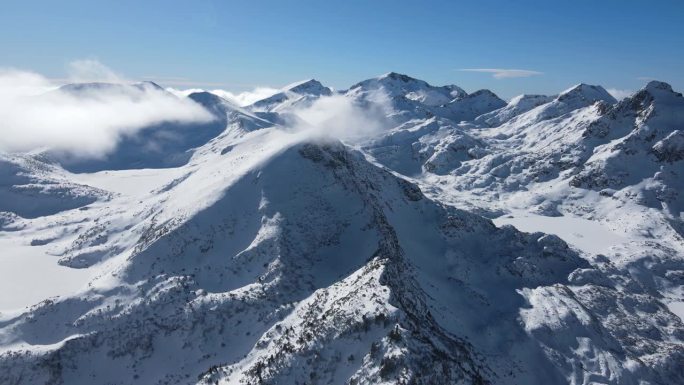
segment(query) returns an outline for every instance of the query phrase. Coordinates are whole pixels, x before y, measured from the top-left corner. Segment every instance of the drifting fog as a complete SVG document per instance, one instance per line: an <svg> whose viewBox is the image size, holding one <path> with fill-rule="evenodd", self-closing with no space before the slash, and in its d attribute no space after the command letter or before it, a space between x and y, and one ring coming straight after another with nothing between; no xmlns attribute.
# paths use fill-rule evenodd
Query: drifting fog
<svg viewBox="0 0 684 385"><path fill-rule="evenodd" d="M36 73L13 69L0 69L0 151L29 151L49 148L82 157L100 158L113 150L124 135L133 135L143 127L166 122L196 123L211 121L212 115L190 99L179 98L151 85L132 86L112 71L95 61L78 61L71 64L69 79L61 82L54 81ZM78 92L59 90L59 83L103 81L119 85L115 87L99 87Z"/></svg>
<svg viewBox="0 0 684 385"><path fill-rule="evenodd" d="M362 106L355 103L353 99L340 95L324 96L314 101L310 106L296 109L292 112L298 119L298 123L294 124L292 128L308 137L314 138L322 138L329 137L352 142L368 138L388 128L389 123L387 115L391 113L389 98L386 93L380 89L368 97L369 104Z"/></svg>

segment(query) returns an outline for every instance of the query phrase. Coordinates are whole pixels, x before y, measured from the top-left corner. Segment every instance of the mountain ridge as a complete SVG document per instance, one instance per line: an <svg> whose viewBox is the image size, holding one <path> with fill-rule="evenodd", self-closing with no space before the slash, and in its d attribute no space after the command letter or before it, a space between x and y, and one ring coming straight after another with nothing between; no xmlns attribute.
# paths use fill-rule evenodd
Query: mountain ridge
<svg viewBox="0 0 684 385"><path fill-rule="evenodd" d="M212 133L183 142L184 162L167 167L138 169L125 162L110 162L112 168L76 174L37 154L1 155L0 194L11 193L0 208L0 247L24 252L60 267L89 273L80 289L17 311L0 313L0 382L17 383L257 383L574 384L663 384L681 382L684 357L684 324L673 303L684 302L684 230L681 191L684 108L682 96L665 83L653 82L618 103L603 87L580 84L554 96L520 96L507 103L485 89L468 94L456 86L436 86L393 71L336 93L313 79L291 85L282 94L242 108L206 91L187 95L214 115ZM336 138L327 128L291 123L301 109L327 97L341 99L382 126L361 137ZM612 241L606 247L576 240L591 237L594 230ZM560 231L551 226L522 233L537 220L564 225ZM21 199L51 208L28 215ZM54 199L76 198L72 205L52 206Z"/></svg>

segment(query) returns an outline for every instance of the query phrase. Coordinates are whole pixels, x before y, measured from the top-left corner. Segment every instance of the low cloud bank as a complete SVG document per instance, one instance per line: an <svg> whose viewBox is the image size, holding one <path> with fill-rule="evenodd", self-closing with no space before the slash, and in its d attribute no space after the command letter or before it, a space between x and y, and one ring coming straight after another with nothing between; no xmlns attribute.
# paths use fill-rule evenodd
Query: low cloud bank
<svg viewBox="0 0 684 385"><path fill-rule="evenodd" d="M60 84L37 73L13 69L0 69L0 151L29 151L45 149L65 152L77 157L100 158L111 152L125 135L134 135L142 128L166 122L199 123L211 121L212 115L199 105L188 99L180 98L150 84L128 85L123 78L96 61L87 60L71 63L69 81L79 82L106 81L109 85L59 88Z"/></svg>

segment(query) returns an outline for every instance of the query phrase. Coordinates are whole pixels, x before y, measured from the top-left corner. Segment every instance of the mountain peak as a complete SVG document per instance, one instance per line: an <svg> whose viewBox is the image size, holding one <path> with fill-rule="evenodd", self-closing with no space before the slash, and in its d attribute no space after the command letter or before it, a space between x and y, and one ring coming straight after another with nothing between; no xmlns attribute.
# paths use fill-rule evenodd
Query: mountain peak
<svg viewBox="0 0 684 385"><path fill-rule="evenodd" d="M665 82L657 81L651 81L639 92L647 92L656 98L666 98L673 97L682 96L682 94L678 92L674 91L671 85Z"/></svg>
<svg viewBox="0 0 684 385"><path fill-rule="evenodd" d="M456 85L451 84L441 87L449 91L449 94L454 98L460 98L464 97L468 95L468 93L460 87Z"/></svg>
<svg viewBox="0 0 684 385"><path fill-rule="evenodd" d="M486 89L480 89L468 95L468 97L472 97L487 96L494 97L498 99L498 97L495 93L490 90Z"/></svg>
<svg viewBox="0 0 684 385"><path fill-rule="evenodd" d="M309 103L315 99L322 96L328 96L332 95L332 89L323 85L317 80L312 78L290 84L282 88L282 91L263 99L257 101L252 104L252 108L255 108L261 112L267 111L272 112L278 109L289 107L295 104L302 105L301 103Z"/></svg>
<svg viewBox="0 0 684 385"><path fill-rule="evenodd" d="M671 85L665 82L658 81L654 80L648 82L644 89L650 91L667 91L674 92Z"/></svg>
<svg viewBox="0 0 684 385"><path fill-rule="evenodd" d="M296 82L284 87L284 90L300 94L321 95L330 95L332 92L330 88L326 87L316 79L309 79L304 81Z"/></svg>
<svg viewBox="0 0 684 385"><path fill-rule="evenodd" d="M663 103L669 103L678 100L682 96L681 93L674 91L670 84L659 81L649 81L644 87L629 97L622 100L620 106L631 110L642 111L644 110L654 102Z"/></svg>
<svg viewBox="0 0 684 385"><path fill-rule="evenodd" d="M235 106L229 101L217 95L210 92L205 91L193 92L186 97L201 105L210 112L214 115L221 118L225 117L225 110L227 106L234 108Z"/></svg>
<svg viewBox="0 0 684 385"><path fill-rule="evenodd" d="M379 77L379 79L383 79L388 78L394 80L398 80L404 82L409 82L418 80L407 75L398 73L396 72L389 72Z"/></svg>
<svg viewBox="0 0 684 385"><path fill-rule="evenodd" d="M504 107L507 103L496 95L495 93L490 90L486 89L482 89L474 92L463 97L462 100L485 100L489 103L496 107L493 109Z"/></svg>
<svg viewBox="0 0 684 385"><path fill-rule="evenodd" d="M566 102L574 100L592 104L597 101L604 101L610 104L614 104L618 101L601 86L585 84L586 83L580 83L560 93L556 100Z"/></svg>
<svg viewBox="0 0 684 385"><path fill-rule="evenodd" d="M159 90L163 91L165 89L153 81L142 81L142 82L135 84L143 87L148 87Z"/></svg>
<svg viewBox="0 0 684 385"><path fill-rule="evenodd" d="M411 77L407 75L394 72L390 72L373 78L367 79L353 85L348 89L350 90L358 88L368 88L373 89L379 86L386 88L395 88L401 90L410 90L430 88L437 88L439 87L434 87L422 80Z"/></svg>

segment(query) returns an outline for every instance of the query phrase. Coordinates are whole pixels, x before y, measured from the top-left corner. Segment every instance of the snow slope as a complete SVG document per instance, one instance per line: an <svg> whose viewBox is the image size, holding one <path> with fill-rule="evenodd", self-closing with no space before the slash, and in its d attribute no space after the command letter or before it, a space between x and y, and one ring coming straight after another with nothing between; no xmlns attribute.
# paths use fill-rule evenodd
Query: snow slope
<svg viewBox="0 0 684 385"><path fill-rule="evenodd" d="M0 163L0 211L0 247L12 255L0 257L1 292L34 286L34 290L0 300L0 383L139 384L169 383L280 384L556 384L666 384L683 382L684 328L679 308L684 299L684 242L680 199L682 96L663 83L652 83L619 104L600 86L578 85L554 97L522 96L507 104L487 90L469 94L455 86L438 87L402 74L391 73L356 84L342 94L357 106L385 112L381 131L343 143L313 130L299 130L292 122L295 111L333 93L316 81L297 83L270 98L243 109L207 92L187 96L213 114L218 132L180 142L187 159L162 170L118 162L117 170L72 173L36 154L5 154Z"/></svg>
<svg viewBox="0 0 684 385"><path fill-rule="evenodd" d="M496 110L481 115L476 118L477 123L478 121L490 126L498 126L521 114L541 105L545 104L553 100L551 97L540 95L519 95L511 100L506 106Z"/></svg>

